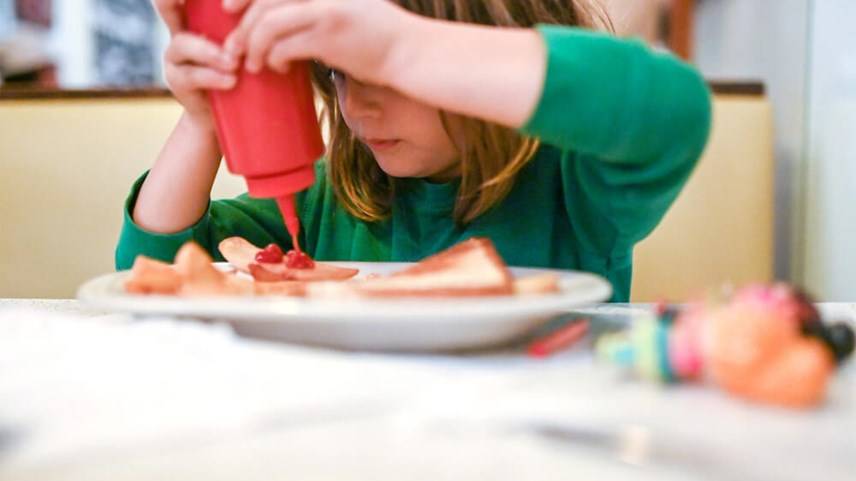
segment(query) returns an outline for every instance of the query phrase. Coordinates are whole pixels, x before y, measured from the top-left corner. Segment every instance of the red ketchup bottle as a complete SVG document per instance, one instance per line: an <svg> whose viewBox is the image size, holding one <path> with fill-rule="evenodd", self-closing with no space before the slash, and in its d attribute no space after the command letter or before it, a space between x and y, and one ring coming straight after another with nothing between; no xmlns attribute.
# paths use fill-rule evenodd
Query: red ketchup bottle
<svg viewBox="0 0 856 481"><path fill-rule="evenodd" d="M276 199L297 254L303 257L298 240L300 225L295 206L295 193L305 190L315 182L314 162L324 154L324 146L316 114L308 62L292 64L290 71L284 75L265 68L256 75L241 68L236 86L231 90L209 92L218 138L230 172L245 177L250 197ZM222 0L186 0L185 7L188 30L221 44L240 22L243 13L231 14L222 9Z"/></svg>

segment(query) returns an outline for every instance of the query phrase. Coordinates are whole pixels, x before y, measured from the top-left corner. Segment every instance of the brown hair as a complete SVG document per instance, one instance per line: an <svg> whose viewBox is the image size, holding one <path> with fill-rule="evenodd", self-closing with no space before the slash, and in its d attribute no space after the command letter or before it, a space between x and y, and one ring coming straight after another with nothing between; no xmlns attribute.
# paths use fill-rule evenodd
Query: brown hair
<svg viewBox="0 0 856 481"><path fill-rule="evenodd" d="M498 203L510 192L517 174L534 156L540 145L537 139L523 136L513 129L472 118L441 112L441 118L447 133L452 117L460 127L462 142L455 141L460 155L461 182L453 214L456 222L463 224L470 222ZM351 215L366 221L378 221L388 218L395 190L395 179L383 172L368 149L350 132L340 111L334 86L327 69L315 68L313 82L324 104L323 115L330 133L328 176L338 200ZM538 24L552 24L611 29L608 16L593 0L393 0L400 6L415 13L438 19L504 27L530 28Z"/></svg>

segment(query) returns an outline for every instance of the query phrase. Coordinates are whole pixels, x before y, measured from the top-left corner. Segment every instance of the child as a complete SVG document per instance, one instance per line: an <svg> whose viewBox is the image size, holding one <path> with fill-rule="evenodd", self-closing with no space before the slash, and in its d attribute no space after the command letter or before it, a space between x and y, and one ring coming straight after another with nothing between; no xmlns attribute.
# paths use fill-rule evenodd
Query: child
<svg viewBox="0 0 856 481"><path fill-rule="evenodd" d="M489 237L509 265L589 270L607 277L614 286L614 301L629 299L633 246L654 228L678 194L704 149L710 125L710 95L699 73L670 55L654 53L639 43L591 31L598 19L594 9L583 1L535 0L312 0L269 2L225 0L224 6L237 12L246 9L242 22L222 48L182 30L181 0L154 0L173 36L165 57L166 82L186 110L150 172L136 183L126 205L125 223L116 253L117 268L128 268L139 253L170 261L181 244L193 239L220 259L216 246L225 237L239 235L259 246L274 242L287 249L290 242L274 202L245 197L209 202L209 194L221 156L203 89L230 89L239 68L286 70L290 61L317 59L314 82L323 99L331 135L327 159L317 162L317 183L299 197L302 246L317 260L415 261L473 236Z"/></svg>

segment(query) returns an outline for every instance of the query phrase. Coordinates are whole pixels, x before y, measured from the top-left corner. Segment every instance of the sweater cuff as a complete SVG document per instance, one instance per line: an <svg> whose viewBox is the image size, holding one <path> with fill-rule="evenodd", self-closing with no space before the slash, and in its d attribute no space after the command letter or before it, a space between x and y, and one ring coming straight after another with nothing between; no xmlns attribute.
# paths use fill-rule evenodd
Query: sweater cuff
<svg viewBox="0 0 856 481"><path fill-rule="evenodd" d="M178 232L165 234L148 231L134 222L132 214L141 188L148 175L148 170L134 183L124 207L124 219L115 256L116 270L129 269L138 255L141 255L166 262L172 262L179 248L189 241L195 241L203 245L209 230L209 222L210 202L205 212L197 222L188 228Z"/></svg>

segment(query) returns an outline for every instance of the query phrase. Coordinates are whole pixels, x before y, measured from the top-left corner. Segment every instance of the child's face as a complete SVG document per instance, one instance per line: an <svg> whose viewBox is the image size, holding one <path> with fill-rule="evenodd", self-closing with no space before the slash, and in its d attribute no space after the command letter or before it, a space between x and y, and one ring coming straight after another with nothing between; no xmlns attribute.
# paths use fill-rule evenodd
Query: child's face
<svg viewBox="0 0 856 481"><path fill-rule="evenodd" d="M382 170L392 177L413 177L441 181L449 180L458 175L458 154L452 141L443 126L439 110L413 100L391 89L362 83L337 72L334 77L338 100L344 119L350 129L372 152Z"/></svg>

